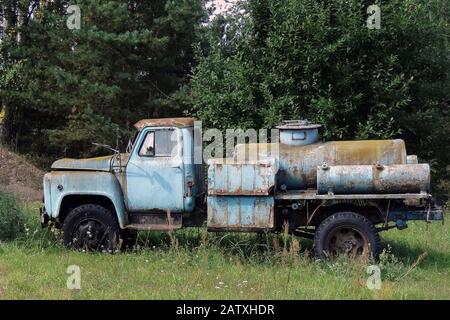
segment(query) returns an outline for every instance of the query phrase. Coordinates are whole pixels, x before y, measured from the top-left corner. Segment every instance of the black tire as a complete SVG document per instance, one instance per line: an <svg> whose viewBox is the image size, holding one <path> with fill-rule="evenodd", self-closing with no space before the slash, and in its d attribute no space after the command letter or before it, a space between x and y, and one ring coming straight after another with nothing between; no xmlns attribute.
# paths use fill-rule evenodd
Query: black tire
<svg viewBox="0 0 450 320"><path fill-rule="evenodd" d="M378 259L380 247L380 239L377 231L372 223L368 219L361 215L353 212L338 212L323 220L316 230L314 238L314 250L316 257L322 260L327 260L332 259L341 254L347 255L353 258L357 258Z"/></svg>
<svg viewBox="0 0 450 320"><path fill-rule="evenodd" d="M138 234L137 231L133 230L125 229L121 231L121 236L123 240L122 247L123 250L132 250L134 247L137 241Z"/></svg>
<svg viewBox="0 0 450 320"><path fill-rule="evenodd" d="M113 253L120 250L122 242L119 225L109 210L99 205L91 204L86 204L75 208L68 215L63 224L64 238L64 245L69 248L84 251L96 251Z"/></svg>

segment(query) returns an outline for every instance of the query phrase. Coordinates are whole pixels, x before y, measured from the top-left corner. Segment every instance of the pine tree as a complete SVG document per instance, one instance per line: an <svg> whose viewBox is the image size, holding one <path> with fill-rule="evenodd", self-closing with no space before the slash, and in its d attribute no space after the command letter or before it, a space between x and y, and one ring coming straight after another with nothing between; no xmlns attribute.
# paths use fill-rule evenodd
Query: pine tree
<svg viewBox="0 0 450 320"><path fill-rule="evenodd" d="M33 13L28 25L19 27L23 40L19 43L8 35L0 47L5 68L0 81L0 94L8 111L7 116L12 124L8 133L10 138L17 136L19 150L56 156L81 156L93 153L91 142L115 143L117 128L126 136L130 125L141 118L148 117L170 116L183 112L173 96L179 88L187 82L187 76L193 62L192 43L197 40L196 29L204 16L201 0L118 1L81 0L77 1L41 1ZM81 26L79 30L66 28L67 16L66 10L69 4L78 4L81 10Z"/></svg>

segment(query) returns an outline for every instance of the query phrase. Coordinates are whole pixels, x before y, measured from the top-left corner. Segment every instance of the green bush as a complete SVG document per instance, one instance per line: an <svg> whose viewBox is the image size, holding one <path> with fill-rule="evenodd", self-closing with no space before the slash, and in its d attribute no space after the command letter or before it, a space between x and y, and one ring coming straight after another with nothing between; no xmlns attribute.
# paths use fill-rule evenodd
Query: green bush
<svg viewBox="0 0 450 320"><path fill-rule="evenodd" d="M13 196L5 194L0 193L0 241L4 241L11 240L15 239L25 232L25 226L26 218L20 209L19 205L17 201Z"/></svg>

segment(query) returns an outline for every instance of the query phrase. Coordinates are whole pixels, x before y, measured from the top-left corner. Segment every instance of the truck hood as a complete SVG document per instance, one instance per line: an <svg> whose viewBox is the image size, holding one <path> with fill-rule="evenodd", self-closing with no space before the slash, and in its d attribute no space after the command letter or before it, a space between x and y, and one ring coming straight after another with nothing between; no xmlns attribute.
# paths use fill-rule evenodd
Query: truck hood
<svg viewBox="0 0 450 320"><path fill-rule="evenodd" d="M56 161L52 164L51 169L58 170L72 170L95 171L110 171L111 165L111 160L113 156L104 156L102 157L88 158L82 159L78 159L64 158Z"/></svg>

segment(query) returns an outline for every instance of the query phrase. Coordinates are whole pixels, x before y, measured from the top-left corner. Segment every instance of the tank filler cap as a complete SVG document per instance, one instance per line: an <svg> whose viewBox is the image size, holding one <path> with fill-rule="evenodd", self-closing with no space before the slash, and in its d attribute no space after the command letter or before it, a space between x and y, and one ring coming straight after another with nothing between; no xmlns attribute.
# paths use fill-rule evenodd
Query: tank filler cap
<svg viewBox="0 0 450 320"><path fill-rule="evenodd" d="M279 129L279 133L280 143L285 145L294 146L302 146L318 142L319 138L318 130L322 125L310 123L308 120L285 120L275 128Z"/></svg>
<svg viewBox="0 0 450 320"><path fill-rule="evenodd" d="M294 130L301 129L299 130L317 129L323 126L319 124L314 124L310 122L307 120L284 120L283 122L275 127L278 129L283 129Z"/></svg>

